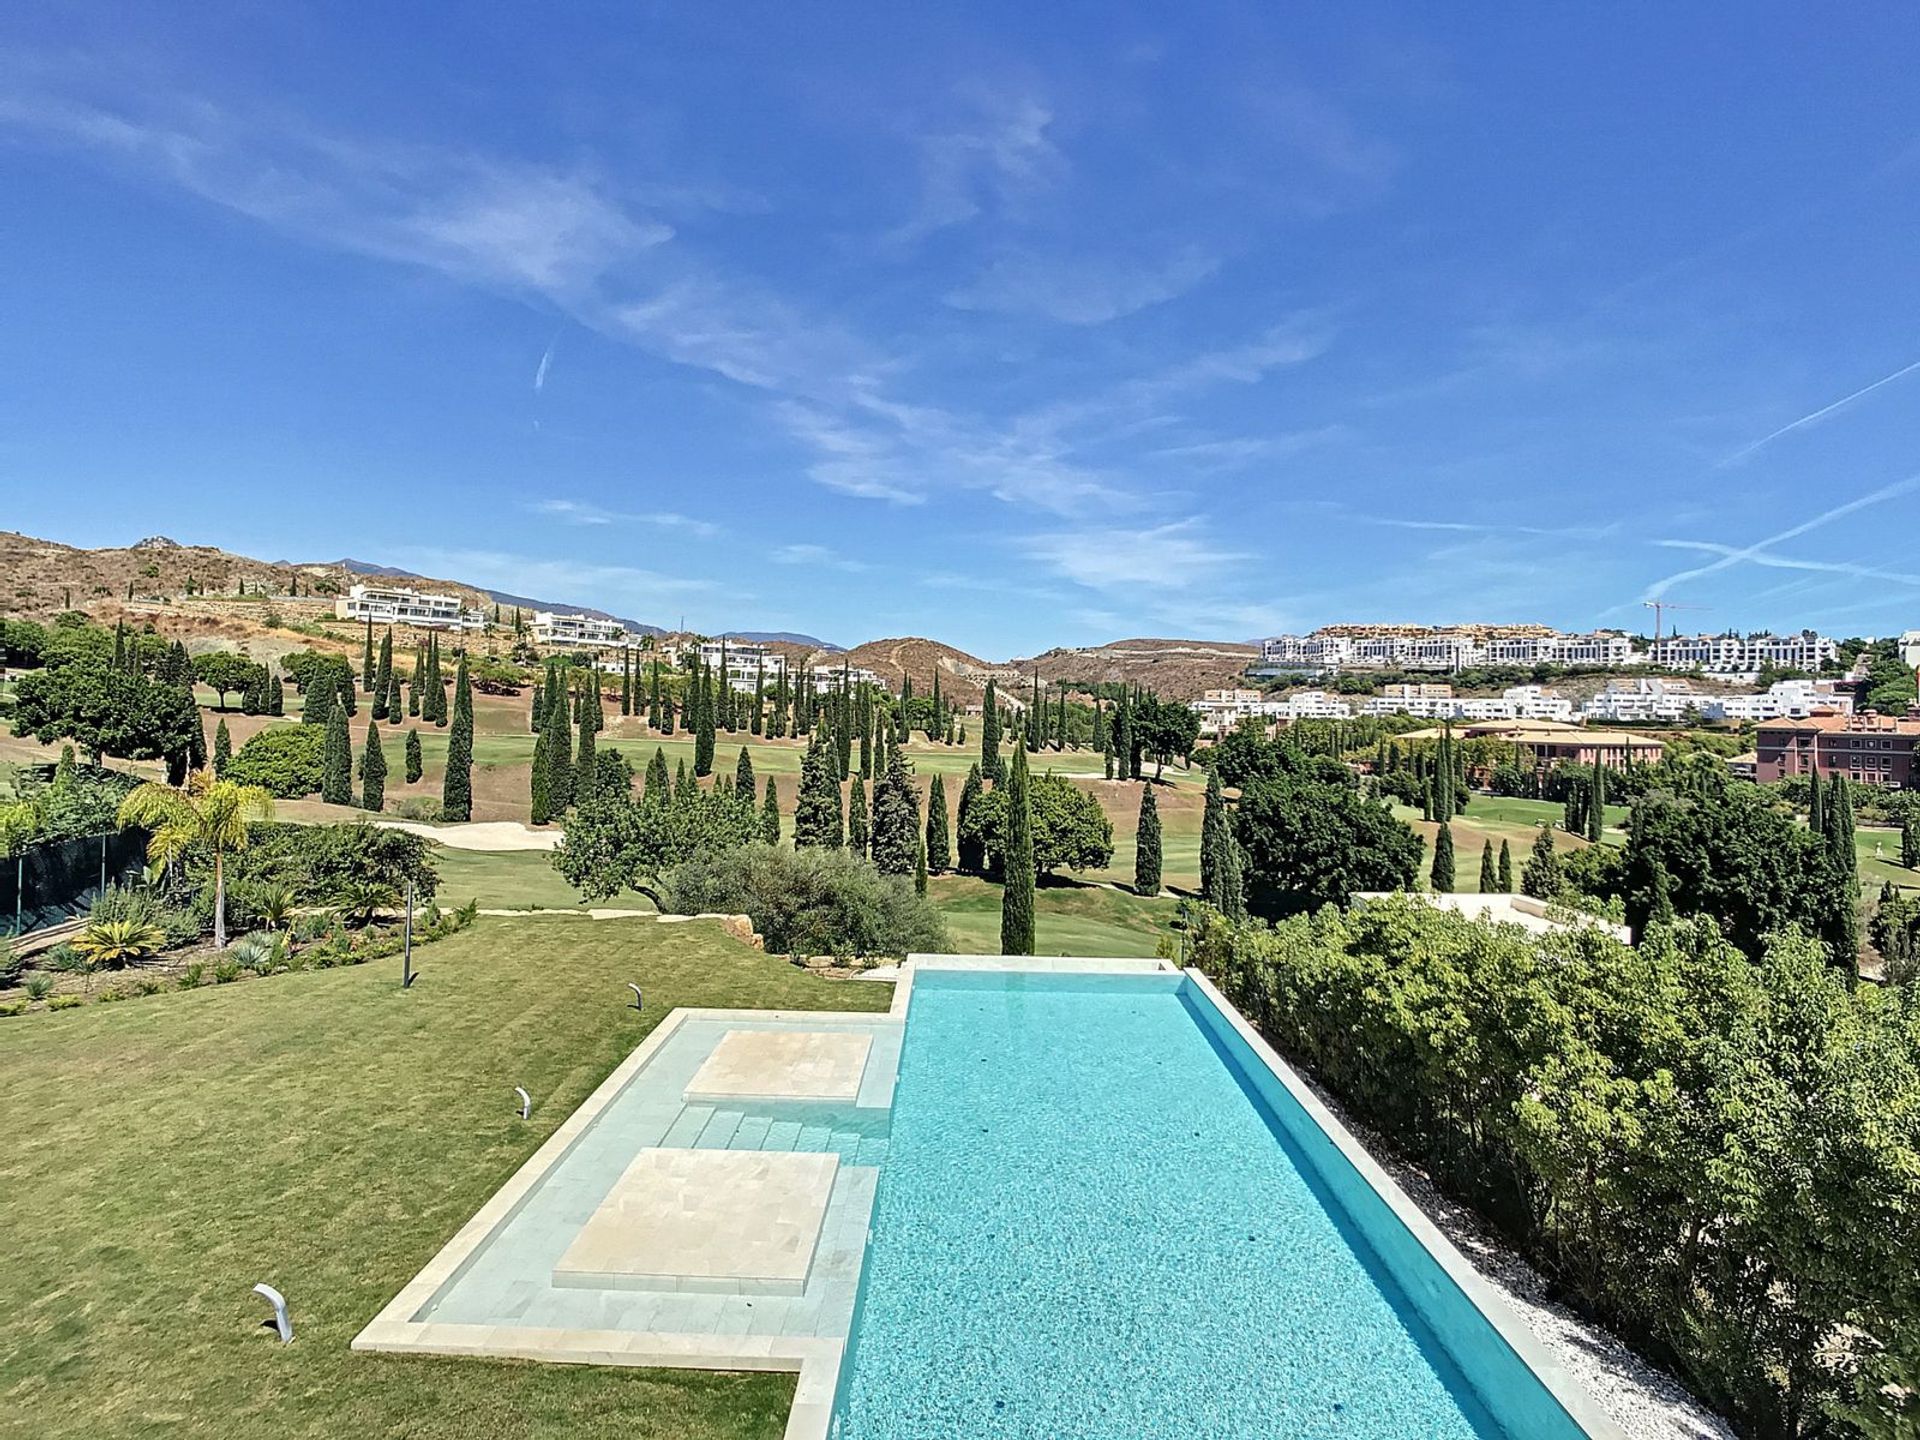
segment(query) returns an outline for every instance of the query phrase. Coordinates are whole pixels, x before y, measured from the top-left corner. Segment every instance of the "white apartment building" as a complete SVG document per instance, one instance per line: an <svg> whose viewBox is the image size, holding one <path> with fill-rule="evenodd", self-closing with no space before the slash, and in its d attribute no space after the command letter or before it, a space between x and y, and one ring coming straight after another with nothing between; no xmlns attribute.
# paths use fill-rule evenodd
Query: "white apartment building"
<svg viewBox="0 0 1920 1440"><path fill-rule="evenodd" d="M1227 733L1235 729L1241 719L1251 716L1269 716L1272 712L1265 708L1279 703L1268 701L1262 691L1246 689L1214 689L1205 691L1201 699L1190 704L1200 718L1200 734L1215 736Z"/></svg>
<svg viewBox="0 0 1920 1440"><path fill-rule="evenodd" d="M1352 717L1353 709L1349 702L1319 690L1305 690L1281 700L1267 702L1272 708L1270 712L1275 718L1290 720L1313 719L1347 719Z"/></svg>
<svg viewBox="0 0 1920 1440"><path fill-rule="evenodd" d="M1706 719L1755 722L1780 718L1805 718L1816 713L1852 715L1855 707L1853 693L1836 688L1833 681L1809 680L1788 680L1774 683L1765 693L1708 697L1702 704L1701 713Z"/></svg>
<svg viewBox="0 0 1920 1440"><path fill-rule="evenodd" d="M1572 702L1541 686L1531 685L1508 688L1499 698L1455 698L1447 686L1387 686L1383 695L1365 701L1361 714L1376 716L1403 714L1418 718L1449 719L1468 721L1518 719L1572 721ZM1405 692L1443 691L1439 694Z"/></svg>
<svg viewBox="0 0 1920 1440"><path fill-rule="evenodd" d="M787 672L786 656L760 643L712 640L682 644L679 652L682 658L697 652L702 664L712 670L720 670L724 659L727 681L736 691L751 694L758 683L770 688Z"/></svg>
<svg viewBox="0 0 1920 1440"><path fill-rule="evenodd" d="M1621 632L1599 631L1585 634L1560 634L1501 637L1490 640L1484 650L1484 663L1523 666L1541 664L1589 668L1620 668L1633 663L1637 657L1630 639Z"/></svg>
<svg viewBox="0 0 1920 1440"><path fill-rule="evenodd" d="M629 634L618 621L576 613L542 612L534 612L528 623L528 631L536 644L560 646L617 646L629 643Z"/></svg>
<svg viewBox="0 0 1920 1440"><path fill-rule="evenodd" d="M1817 672L1823 665L1838 658L1835 641L1807 630L1796 634L1783 636L1769 634L1752 636L1722 635L1673 636L1661 640L1652 649L1651 662L1664 668L1683 670L1698 669L1708 673L1752 676L1768 666Z"/></svg>
<svg viewBox="0 0 1920 1440"><path fill-rule="evenodd" d="M815 666L809 672L811 683L816 693L823 693L838 687L844 678L849 687L856 688L864 683L883 689L888 688L877 674L870 669L859 667L849 667L845 669L836 665ZM1018 709L1017 698L1003 693L999 698L1003 705Z"/></svg>
<svg viewBox="0 0 1920 1440"><path fill-rule="evenodd" d="M335 599L335 613L338 618L378 624L399 624L441 629L480 628L487 622L484 611L464 608L458 596L426 593L407 587L355 583L346 595Z"/></svg>
<svg viewBox="0 0 1920 1440"><path fill-rule="evenodd" d="M1631 681L1615 681L1585 703L1581 713L1585 720L1619 723L1677 723L1694 718L1701 713L1706 702L1685 682L1642 677Z"/></svg>
<svg viewBox="0 0 1920 1440"><path fill-rule="evenodd" d="M1461 628L1352 635L1342 633L1276 636L1262 642L1262 664L1321 669L1353 667L1448 671L1484 664L1530 666L1543 663L1572 667L1624 667L1637 659L1631 640L1622 632L1602 631L1585 634L1544 633L1490 634L1483 630Z"/></svg>

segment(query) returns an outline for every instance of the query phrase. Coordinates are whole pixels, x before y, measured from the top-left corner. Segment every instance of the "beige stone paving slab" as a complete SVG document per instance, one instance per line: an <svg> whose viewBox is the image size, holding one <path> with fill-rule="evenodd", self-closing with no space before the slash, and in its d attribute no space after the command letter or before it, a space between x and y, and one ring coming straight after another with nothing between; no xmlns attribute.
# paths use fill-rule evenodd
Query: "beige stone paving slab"
<svg viewBox="0 0 1920 1440"><path fill-rule="evenodd" d="M811 1268L840 1162L836 1154L648 1148L642 1149L554 1266L553 1284L596 1289L659 1289L729 1293L801 1293Z"/></svg>
<svg viewBox="0 0 1920 1440"><path fill-rule="evenodd" d="M872 1046L872 1034L845 1031L735 1030L724 1034L686 1087L685 1096L690 1100L770 1099L855 1100Z"/></svg>

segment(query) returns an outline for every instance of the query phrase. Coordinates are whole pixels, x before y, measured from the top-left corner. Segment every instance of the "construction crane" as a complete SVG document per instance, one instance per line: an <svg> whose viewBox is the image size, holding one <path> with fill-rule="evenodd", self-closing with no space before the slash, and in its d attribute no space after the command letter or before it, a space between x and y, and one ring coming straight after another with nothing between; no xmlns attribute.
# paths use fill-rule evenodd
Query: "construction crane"
<svg viewBox="0 0 1920 1440"><path fill-rule="evenodd" d="M1671 610L1707 610L1711 607L1658 600L1641 601L1644 608L1650 608L1655 611L1656 623L1654 638L1654 653L1657 657L1657 649L1662 636L1662 624L1665 612Z"/></svg>

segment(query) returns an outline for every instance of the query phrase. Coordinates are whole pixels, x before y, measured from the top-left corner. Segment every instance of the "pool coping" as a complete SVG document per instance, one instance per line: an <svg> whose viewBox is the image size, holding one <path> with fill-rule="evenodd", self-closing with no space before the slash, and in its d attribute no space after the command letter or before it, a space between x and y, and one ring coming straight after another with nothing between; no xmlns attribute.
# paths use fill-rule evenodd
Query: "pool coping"
<svg viewBox="0 0 1920 1440"><path fill-rule="evenodd" d="M1505 1299L1425 1215L1289 1065L1197 969L1180 970L1172 961L1131 957L1019 957L915 954L903 962L887 1012L675 1008L636 1046L351 1341L351 1350L376 1353L511 1358L559 1363L791 1373L798 1377L783 1440L827 1440L847 1342L846 1338L564 1329L411 1320L471 1260L494 1232L511 1219L577 1140L676 1032L692 1021L904 1025L918 970L1186 975L1267 1068L1591 1440L1627 1440L1626 1432L1600 1409L1584 1386L1552 1355Z"/></svg>

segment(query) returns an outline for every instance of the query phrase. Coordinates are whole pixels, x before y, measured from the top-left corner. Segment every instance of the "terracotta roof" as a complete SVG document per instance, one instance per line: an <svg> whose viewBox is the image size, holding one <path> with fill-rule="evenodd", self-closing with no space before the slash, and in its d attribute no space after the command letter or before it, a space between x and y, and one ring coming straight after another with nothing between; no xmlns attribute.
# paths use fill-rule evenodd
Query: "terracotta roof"
<svg viewBox="0 0 1920 1440"><path fill-rule="evenodd" d="M1756 732L1775 730L1802 732L1920 735L1920 717L1897 717L1882 715L1850 715L1822 712L1800 718L1780 717L1760 722L1756 727Z"/></svg>

